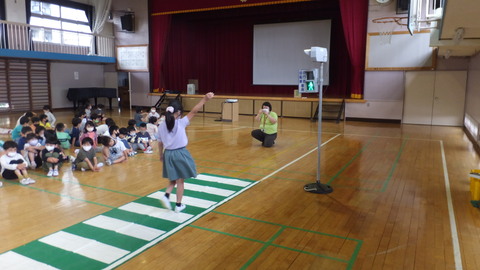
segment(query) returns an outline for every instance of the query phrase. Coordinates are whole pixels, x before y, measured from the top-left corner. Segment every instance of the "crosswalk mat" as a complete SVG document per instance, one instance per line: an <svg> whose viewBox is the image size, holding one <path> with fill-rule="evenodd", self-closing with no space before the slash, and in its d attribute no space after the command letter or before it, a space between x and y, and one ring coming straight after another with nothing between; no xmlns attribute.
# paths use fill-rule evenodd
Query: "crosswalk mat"
<svg viewBox="0 0 480 270"><path fill-rule="evenodd" d="M111 269L123 263L190 224L204 215L258 183L254 181L245 179L238 179L209 174L200 174L195 179L186 179L184 195L182 202L187 205L186 209L179 213L163 208L159 200L164 193L163 191L158 191L109 211L4 253L0 255L0 269L33 269L38 270L49 269L90 269ZM170 197L170 201L176 202L176 196L173 192Z"/></svg>

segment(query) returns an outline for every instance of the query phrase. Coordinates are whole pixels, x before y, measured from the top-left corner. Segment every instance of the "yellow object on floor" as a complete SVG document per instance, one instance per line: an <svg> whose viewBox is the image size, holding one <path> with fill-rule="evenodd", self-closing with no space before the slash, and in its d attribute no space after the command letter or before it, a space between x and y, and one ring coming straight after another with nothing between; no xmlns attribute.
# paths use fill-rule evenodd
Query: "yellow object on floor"
<svg viewBox="0 0 480 270"><path fill-rule="evenodd" d="M471 198L471 202L474 207L480 207L480 170L476 169L473 170L471 170L470 175L470 184Z"/></svg>

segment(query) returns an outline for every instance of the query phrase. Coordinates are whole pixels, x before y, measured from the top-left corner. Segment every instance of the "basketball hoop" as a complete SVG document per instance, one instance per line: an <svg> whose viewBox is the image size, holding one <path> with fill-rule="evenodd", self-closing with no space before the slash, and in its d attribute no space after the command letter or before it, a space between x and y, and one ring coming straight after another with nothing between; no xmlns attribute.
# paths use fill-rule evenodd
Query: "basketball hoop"
<svg viewBox="0 0 480 270"><path fill-rule="evenodd" d="M407 20L407 17L380 17L382 18L377 18L372 20L373 23L375 23L379 24L379 28L380 44L383 45L391 44L391 41L392 35L394 31L397 26L407 26L407 24L402 20Z"/></svg>

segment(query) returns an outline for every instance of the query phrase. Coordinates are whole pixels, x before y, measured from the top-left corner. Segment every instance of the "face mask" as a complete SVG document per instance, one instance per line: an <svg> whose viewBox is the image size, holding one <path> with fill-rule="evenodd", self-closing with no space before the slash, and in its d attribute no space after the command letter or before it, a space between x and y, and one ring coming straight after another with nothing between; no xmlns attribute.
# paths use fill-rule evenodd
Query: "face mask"
<svg viewBox="0 0 480 270"><path fill-rule="evenodd" d="M134 132L129 134L131 135L129 136L135 136L137 134Z"/></svg>
<svg viewBox="0 0 480 270"><path fill-rule="evenodd" d="M154 113L157 111L154 109L152 109L151 112Z"/></svg>
<svg viewBox="0 0 480 270"><path fill-rule="evenodd" d="M88 127L85 129L89 132L93 131L95 129L92 127Z"/></svg>
<svg viewBox="0 0 480 270"><path fill-rule="evenodd" d="M36 140L30 140L29 143L31 146L36 146L38 144L38 140L34 139Z"/></svg>
<svg viewBox="0 0 480 270"><path fill-rule="evenodd" d="M16 152L9 152L8 151L7 156L12 157L14 157L16 154Z"/></svg>
<svg viewBox="0 0 480 270"><path fill-rule="evenodd" d="M46 146L47 151L51 151L54 150L55 147L53 146Z"/></svg>
<svg viewBox="0 0 480 270"><path fill-rule="evenodd" d="M92 146L82 146L83 150L87 151L87 153L90 149L91 151Z"/></svg>

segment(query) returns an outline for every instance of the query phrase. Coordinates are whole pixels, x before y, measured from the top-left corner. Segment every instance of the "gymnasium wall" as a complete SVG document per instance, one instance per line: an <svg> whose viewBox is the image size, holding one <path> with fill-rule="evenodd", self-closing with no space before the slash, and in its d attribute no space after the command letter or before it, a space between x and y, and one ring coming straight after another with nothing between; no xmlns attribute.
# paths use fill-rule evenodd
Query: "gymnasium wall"
<svg viewBox="0 0 480 270"><path fill-rule="evenodd" d="M477 104L480 104L480 55L475 55L477 56L471 58L468 73L467 86L466 101L465 112L473 121L476 127L478 128L480 121L480 106Z"/></svg>
<svg viewBox="0 0 480 270"><path fill-rule="evenodd" d="M61 62L52 62L50 67L51 71L50 73L51 87L52 108L58 109L59 108L71 108L73 103L66 99L68 88L81 87L104 87L104 66L96 64L71 63ZM103 102L100 99L98 103ZM108 104L108 100L107 102L103 104ZM78 74L78 77L75 75Z"/></svg>
<svg viewBox="0 0 480 270"><path fill-rule="evenodd" d="M140 45L149 44L149 28L148 21L149 23L148 10L148 0L138 0L134 1L126 0L116 0L112 2L112 10L116 11L113 15L113 23L114 27L115 43L117 46L122 45ZM150 72L131 72L131 85L132 89L131 101L132 105L147 106L153 105L152 104L147 94L150 92ZM121 31L120 22L120 14L127 9L135 13L135 32L125 32Z"/></svg>
<svg viewBox="0 0 480 270"><path fill-rule="evenodd" d="M386 69L382 70L377 70L365 71L364 99L368 102L362 103L346 103L346 118L378 119L399 120L403 120L403 113L405 89L405 70L391 70ZM373 23L371 19L392 16L406 16L406 14L396 14L396 1L391 1L390 4L384 5L379 4L375 1L370 1L368 19L368 33L378 33L385 29L386 25ZM467 70L469 61L469 58L458 58L452 57L448 59L439 58L435 59L435 70ZM395 25L393 29L394 32L407 31L406 27ZM376 53L373 51L368 52L367 47L367 58L369 53ZM404 51L408 46L404 46ZM428 44L423 45L428 47Z"/></svg>

